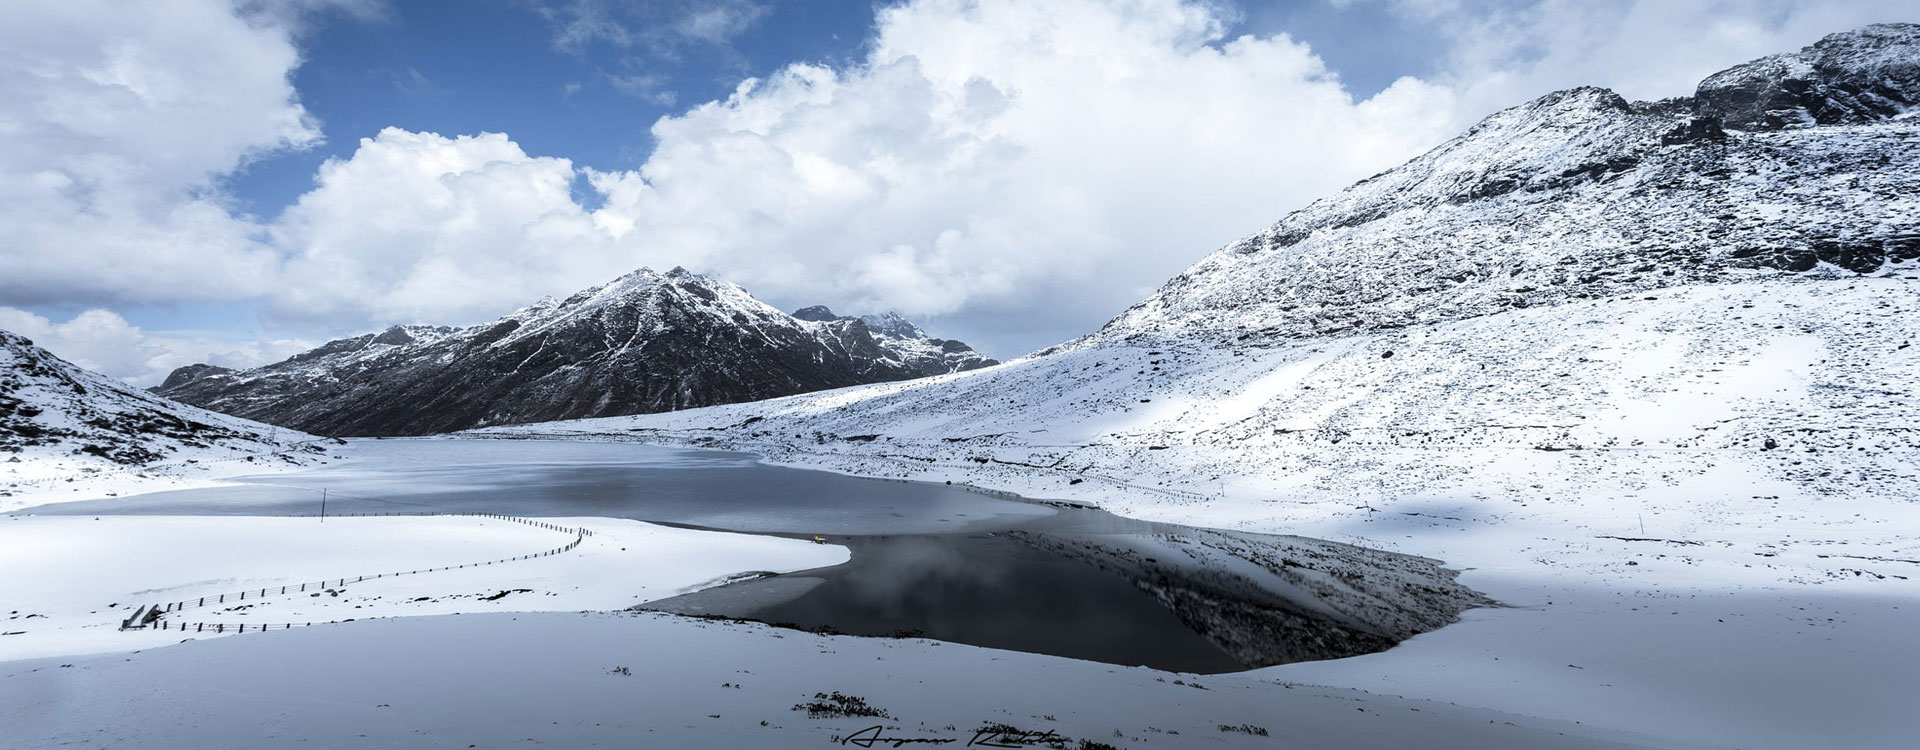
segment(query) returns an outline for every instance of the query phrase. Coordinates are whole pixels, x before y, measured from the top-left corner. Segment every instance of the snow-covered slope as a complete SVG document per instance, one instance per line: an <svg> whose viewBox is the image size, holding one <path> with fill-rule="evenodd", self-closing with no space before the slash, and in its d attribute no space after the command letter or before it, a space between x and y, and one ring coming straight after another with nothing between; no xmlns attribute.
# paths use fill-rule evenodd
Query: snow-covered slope
<svg viewBox="0 0 1920 750"><path fill-rule="evenodd" d="M24 337L0 330L0 498L48 495L50 489L74 486L96 491L117 479L210 470L222 462L255 469L307 460L325 449L311 436L201 409L160 398L57 358ZM0 510L19 503L0 499Z"/></svg>
<svg viewBox="0 0 1920 750"><path fill-rule="evenodd" d="M1920 278L1815 279L1783 278L1632 293L1424 326L1245 347L1103 344L1020 360L989 370L649 417L527 425L503 432L617 434L745 448L803 461L811 454L864 473L897 475L956 469L988 481L1030 474L1045 492L1081 495L1105 487L1127 511L1162 516L1239 503L1457 493L1505 502L1584 502L1625 492L1654 492L1737 466L1743 484L1789 487L1797 494L1920 498L1920 470L1911 463L1920 444L1920 399L1912 388L1920 363ZM1133 490L1111 478L1144 475Z"/></svg>
<svg viewBox="0 0 1920 750"><path fill-rule="evenodd" d="M664 274L644 269L562 300L546 299L491 323L467 328L402 326L335 342L275 364L238 372L198 364L175 372L156 393L224 412L330 435L395 435L432 433L493 424L653 412L756 399L855 384L905 379L997 364L959 342L933 339L896 316L873 320L899 324L879 333L857 318L797 319L759 301L739 287L677 268Z"/></svg>
<svg viewBox="0 0 1920 750"><path fill-rule="evenodd" d="M1830 37L1800 53L1762 59L1709 77L1695 98L1634 105L1602 88L1561 91L1494 115L1453 140L1404 165L1295 212L1273 226L1210 255L1082 343L1156 340L1257 341L1395 328L1674 286L1781 277L1780 272L1870 274L1920 258L1920 124L1906 110L1920 95L1920 25L1882 25ZM1752 107L1821 126L1748 126ZM1841 96L1852 81L1871 80L1881 95ZM1788 103L1773 94L1787 89L1809 92Z"/></svg>

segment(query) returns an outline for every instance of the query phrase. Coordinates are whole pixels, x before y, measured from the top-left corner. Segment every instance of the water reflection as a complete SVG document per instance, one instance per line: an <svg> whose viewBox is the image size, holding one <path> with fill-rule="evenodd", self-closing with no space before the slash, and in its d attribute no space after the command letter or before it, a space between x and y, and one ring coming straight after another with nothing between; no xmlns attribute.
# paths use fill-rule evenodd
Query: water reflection
<svg viewBox="0 0 1920 750"><path fill-rule="evenodd" d="M650 606L670 611L724 614L799 627L877 636L909 634L982 646L1181 671L1222 672L1246 667L1182 624L1180 619L1121 577L995 534L858 538L847 541L854 551L854 562L819 572L822 583L794 597L773 581L735 584L736 591L711 598L696 594ZM766 602L756 601L751 595L756 586L767 588Z"/></svg>

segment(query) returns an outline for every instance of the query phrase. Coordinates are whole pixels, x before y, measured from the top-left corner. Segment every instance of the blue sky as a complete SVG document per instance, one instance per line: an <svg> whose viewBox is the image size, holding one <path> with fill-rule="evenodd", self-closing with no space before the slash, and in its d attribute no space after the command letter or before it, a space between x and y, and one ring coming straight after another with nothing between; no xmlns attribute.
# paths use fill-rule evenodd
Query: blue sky
<svg viewBox="0 0 1920 750"><path fill-rule="evenodd" d="M741 285L780 309L825 303L844 313L895 311L1003 359L1087 333L1207 253L1339 188L1419 154L1491 112L1570 85L1603 85L1636 99L1683 95L1712 71L1873 21L1912 20L1920 0L1277 0L890 0L884 3L763 0L68 0L19 6L0 38L0 258L0 323L83 365L145 385L192 361L243 367L276 360L329 339L401 323L472 324L645 267L685 266Z"/></svg>
<svg viewBox="0 0 1920 750"><path fill-rule="evenodd" d="M556 20L541 12L541 5L520 0L425 0L388 6L376 19L337 13L320 18L300 41L305 60L292 79L306 108L318 118L327 142L312 149L273 155L230 177L226 184L251 212L272 215L313 186L314 171L327 158L348 157L359 140L389 126L444 133L508 132L531 153L567 156L577 164L605 170L637 168L654 146L648 131L654 121L692 104L725 97L744 78L764 75L794 61L815 61L842 66L857 56L874 22L875 2L776 2L741 33L718 44L685 42L667 51L598 42L566 50L555 43ZM1318 0L1232 3L1235 21L1228 35L1286 33L1310 44L1358 97L1370 96L1403 75L1430 75L1442 43L1437 34L1378 3L1342 8ZM636 25L671 23L671 6L653 10L638 2L622 21ZM659 77L643 91L620 88L615 79Z"/></svg>
<svg viewBox="0 0 1920 750"><path fill-rule="evenodd" d="M660 50L597 41L565 50L555 40L557 21L533 3L514 0L428 1L391 5L377 18L365 19L337 13L321 18L300 42L306 59L293 77L304 106L320 120L327 143L309 150L275 155L234 176L228 185L255 212L272 214L312 187L314 171L324 159L349 156L358 140L388 126L443 133L508 132L531 153L567 156L582 165L611 170L639 166L653 146L648 130L653 121L686 105L723 97L743 78L764 73L793 60L845 61L863 42L874 17L871 3L778 3L740 34L716 44L691 40ZM671 23L667 8L653 13L642 7L619 20L636 26ZM617 81L658 76L643 89L619 87Z"/></svg>

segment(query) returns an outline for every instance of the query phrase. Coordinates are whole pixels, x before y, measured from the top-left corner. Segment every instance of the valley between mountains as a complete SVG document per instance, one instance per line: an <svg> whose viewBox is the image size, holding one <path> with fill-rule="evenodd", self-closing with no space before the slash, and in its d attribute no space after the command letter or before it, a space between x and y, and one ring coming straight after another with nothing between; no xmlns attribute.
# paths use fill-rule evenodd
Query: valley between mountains
<svg viewBox="0 0 1920 750"><path fill-rule="evenodd" d="M8 508L220 484L291 505L305 483L491 462L516 474L661 461L732 461L914 482L918 492L977 491L1191 528L1089 545L1116 567L1164 560L1248 572L1261 555L1235 540L1302 538L1344 563L1377 553L1403 567L1273 563L1298 589L1331 580L1400 617L1439 597L1460 605L1371 653L1202 676L904 637L878 639L610 609L621 583L553 567L463 583L587 604L400 618L197 641L124 655L0 661L0 733L32 747L131 740L156 724L215 747L233 736L200 724L222 711L276 706L291 738L462 746L488 740L783 747L841 741L875 723L901 736L938 740L981 724L1058 731L1061 747L1421 747L1900 748L1919 735L1920 655L1906 646L1920 617L1920 183L1920 24L1875 24L1713 74L1688 98L1636 103L1597 87L1557 92L1498 113L1424 155L1309 205L1201 260L1089 335L1002 364L894 318L846 318L814 307L787 316L725 283L682 271L645 272L468 329L397 327L246 372L183 369L152 395L83 371L10 334L0 405L1 487ZM588 511L553 515L628 540L655 535L719 559L645 574L647 593L725 593L724 572L816 576L840 558L810 543L601 518ZM457 530L425 523L421 559L453 559ZM76 524L17 513L0 521L0 536ZM159 676L222 688L194 696L148 693ZM1177 604L1180 583L1138 575L1132 586ZM590 541L581 548L610 565L631 565L626 549ZM100 521L136 546L149 517ZM446 706L443 676L488 712ZM95 730L75 725L105 704L124 712ZM487 526L487 544L509 548L518 529ZM567 698L551 715L528 710L545 695ZM418 440L335 440L335 436L434 435Z"/></svg>

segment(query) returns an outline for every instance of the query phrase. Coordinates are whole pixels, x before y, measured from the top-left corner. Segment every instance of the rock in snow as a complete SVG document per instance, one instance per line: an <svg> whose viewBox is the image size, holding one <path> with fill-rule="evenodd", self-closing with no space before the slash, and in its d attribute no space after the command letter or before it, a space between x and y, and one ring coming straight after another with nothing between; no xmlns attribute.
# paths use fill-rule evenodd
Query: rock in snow
<svg viewBox="0 0 1920 750"><path fill-rule="evenodd" d="M198 364L175 371L155 393L223 412L327 435L418 435L492 425L655 412L761 399L830 388L919 377L998 364L957 341L934 339L898 316L840 317L819 306L790 316L764 304L737 286L677 268L663 274L644 269L560 301L547 299L488 324L464 328L401 326L334 342L275 364L237 372Z"/></svg>

